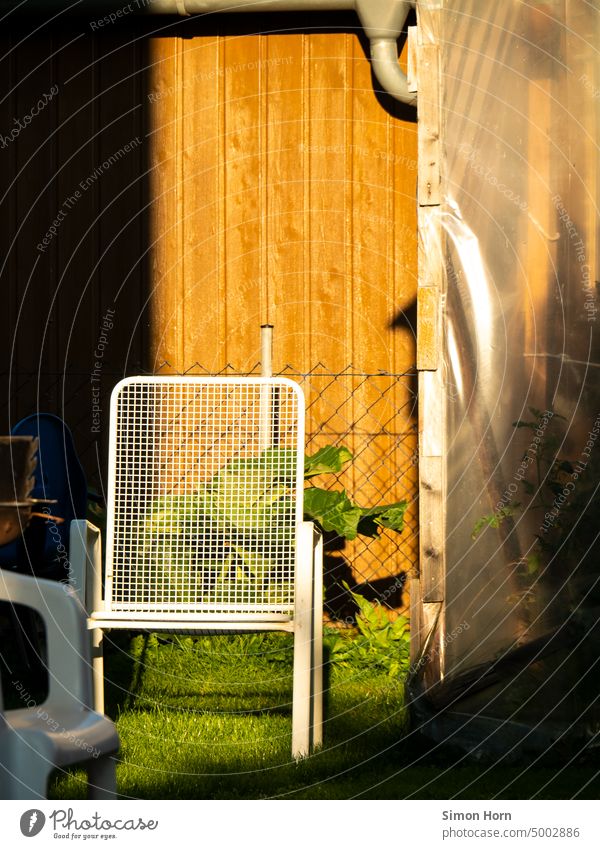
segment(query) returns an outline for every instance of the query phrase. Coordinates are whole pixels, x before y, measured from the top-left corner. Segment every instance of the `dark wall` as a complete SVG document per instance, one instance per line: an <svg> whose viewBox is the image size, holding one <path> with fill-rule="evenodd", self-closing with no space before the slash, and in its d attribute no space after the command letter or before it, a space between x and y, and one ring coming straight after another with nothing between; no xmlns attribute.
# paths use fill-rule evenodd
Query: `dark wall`
<svg viewBox="0 0 600 849"><path fill-rule="evenodd" d="M98 467L105 469L109 392L118 376L143 370L146 324L146 153L143 104L144 98L145 41L133 33L113 32L92 35L84 23L59 28L21 22L0 39L0 195L1 214L0 285L3 298L1 313L0 404L2 433L22 417L37 410L58 413L74 431L78 451L93 483L99 485Z"/></svg>

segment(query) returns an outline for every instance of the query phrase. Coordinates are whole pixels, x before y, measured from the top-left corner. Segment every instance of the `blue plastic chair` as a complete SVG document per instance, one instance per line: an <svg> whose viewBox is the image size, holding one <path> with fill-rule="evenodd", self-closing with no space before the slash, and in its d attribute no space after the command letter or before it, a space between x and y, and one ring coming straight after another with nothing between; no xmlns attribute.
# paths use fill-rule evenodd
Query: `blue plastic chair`
<svg viewBox="0 0 600 849"><path fill-rule="evenodd" d="M37 437L39 441L37 466L35 472L35 485L30 497L41 499L49 499L57 502L41 508L40 512L58 517L64 521L34 519L21 539L0 548L0 568L8 568L46 578L61 580L69 578L69 530L72 519L85 519L87 512L87 485L84 471L76 454L72 434L63 420L53 414L37 413L20 420L13 428L12 435Z"/></svg>

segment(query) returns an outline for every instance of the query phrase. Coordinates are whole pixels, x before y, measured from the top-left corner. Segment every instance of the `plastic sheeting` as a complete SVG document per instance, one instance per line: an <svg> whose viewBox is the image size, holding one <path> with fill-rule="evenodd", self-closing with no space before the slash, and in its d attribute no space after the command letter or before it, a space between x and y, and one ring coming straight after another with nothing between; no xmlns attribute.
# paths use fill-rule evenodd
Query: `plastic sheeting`
<svg viewBox="0 0 600 849"><path fill-rule="evenodd" d="M446 571L443 610L436 635L444 659L433 676L420 675L432 733L483 748L539 747L577 735L587 739L600 728L600 664L599 641L600 583L599 520L600 418L598 149L600 96L600 5L578 0L544 2L443 0L441 4L421 3L418 14L426 37L439 42L442 62L443 203L428 210L430 226L420 229L427 263L444 265L445 287L442 314Z"/></svg>

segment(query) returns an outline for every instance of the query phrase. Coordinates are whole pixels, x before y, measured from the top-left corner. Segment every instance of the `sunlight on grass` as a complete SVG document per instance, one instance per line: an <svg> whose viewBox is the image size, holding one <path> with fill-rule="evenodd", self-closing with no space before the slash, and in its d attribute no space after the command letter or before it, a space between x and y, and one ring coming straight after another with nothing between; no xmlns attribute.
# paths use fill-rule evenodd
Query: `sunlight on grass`
<svg viewBox="0 0 600 849"><path fill-rule="evenodd" d="M408 730L403 681L382 671L381 665L358 662L328 665L324 748L297 764L291 760L292 638L282 634L197 637L138 635L132 640L120 633L106 651L107 712L116 720L121 740L117 779L121 797L156 799L263 799L267 798L328 799L368 798L477 799L502 798L568 798L586 785L584 798L594 798L600 790L600 780L592 763L574 766L564 771L541 765L492 766L470 762L461 755L429 744ZM86 778L81 770L55 776L50 798L70 799L85 798Z"/></svg>
<svg viewBox="0 0 600 849"><path fill-rule="evenodd" d="M108 712L115 717L122 743L117 776L120 795L141 798L225 798L232 797L265 798L315 787L327 797L327 785L333 776L346 774L377 758L400 739L406 726L402 682L385 675L351 668L331 670L326 705L325 746L312 757L297 765L291 758L292 639L288 635L272 634L206 638L137 636L128 645L122 641L107 652ZM85 790L84 774L80 771L58 777L53 790L57 798L83 797Z"/></svg>

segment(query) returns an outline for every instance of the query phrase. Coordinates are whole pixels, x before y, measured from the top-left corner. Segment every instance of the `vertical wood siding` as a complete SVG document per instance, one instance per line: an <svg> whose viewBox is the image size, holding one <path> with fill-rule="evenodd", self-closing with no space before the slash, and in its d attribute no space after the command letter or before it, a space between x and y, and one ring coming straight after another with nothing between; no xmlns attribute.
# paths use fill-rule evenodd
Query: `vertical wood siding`
<svg viewBox="0 0 600 849"><path fill-rule="evenodd" d="M308 371L319 362L334 373L351 363L360 372L402 372L414 365L414 334L401 315L414 304L416 289L416 124L392 114L396 106L376 94L364 43L355 32L304 27L286 33L252 34L225 20L208 31L191 22L161 27L155 22L91 34L88 22L33 36L30 27L2 36L0 132L4 136L53 84L59 92L20 135L0 149L3 222L1 234L3 429L37 408L60 413L70 423L89 475L98 486L105 467L109 392L120 375L149 371L186 371L198 363L209 371L251 369L260 358L259 327L267 321L275 325L274 367ZM391 402L378 402L377 391L367 384L358 389L345 377L313 411L315 423L327 420L332 431L359 419L367 406L382 421L410 398L406 384L399 381ZM365 451L363 463L345 477L350 491L361 480L361 501L375 500L378 488L393 488L405 458L378 469L378 441L357 435L351 449ZM93 371L99 371L102 413L92 419ZM107 309L115 311L100 360L95 356ZM62 209L66 214L43 252L36 249ZM335 419L352 389L353 400ZM413 471L403 481L415 489ZM68 211L64 201L80 192Z"/></svg>
<svg viewBox="0 0 600 849"><path fill-rule="evenodd" d="M175 371L183 371L197 361L211 369L230 363L238 370L250 369L259 359L259 326L266 322L275 324L275 364L306 368L321 360L336 371L353 361L361 369L405 370L414 364L414 340L408 327L391 327L399 311L415 299L416 249L415 179L416 175L415 124L393 117L376 96L369 62L356 33L322 32L310 34L205 36L191 39L155 38L149 40L148 141L152 206L150 243L156 291L152 322L155 366L168 362Z"/></svg>
<svg viewBox="0 0 600 849"><path fill-rule="evenodd" d="M188 40L157 38L149 42L148 126L152 209L150 242L155 290L152 314L152 352L154 370L181 372L199 366L217 372L229 363L235 371L250 371L260 359L260 324L274 323L274 367L277 372L289 364L302 373L321 363L331 372L341 371L351 362L358 372L402 372L414 366L413 330L396 318L414 302L416 282L416 125L393 116L376 95L369 62L356 32L317 32L279 35L211 35ZM361 504L378 503L384 491L389 500L404 497L406 485L414 496L415 470L407 467L404 453L382 466L381 457L389 453L394 436L372 434L410 399L405 380L384 401L370 381L339 379L312 409L309 430L327 421L329 432L345 432L349 420L357 423L356 432L346 443L360 458L342 480ZM386 536L361 553L361 575L376 578L394 573L396 541ZM355 561L360 543L345 547L342 561ZM416 542L408 538L404 544L414 563ZM409 407L403 427L408 432L415 411ZM408 520L414 525L413 507Z"/></svg>

